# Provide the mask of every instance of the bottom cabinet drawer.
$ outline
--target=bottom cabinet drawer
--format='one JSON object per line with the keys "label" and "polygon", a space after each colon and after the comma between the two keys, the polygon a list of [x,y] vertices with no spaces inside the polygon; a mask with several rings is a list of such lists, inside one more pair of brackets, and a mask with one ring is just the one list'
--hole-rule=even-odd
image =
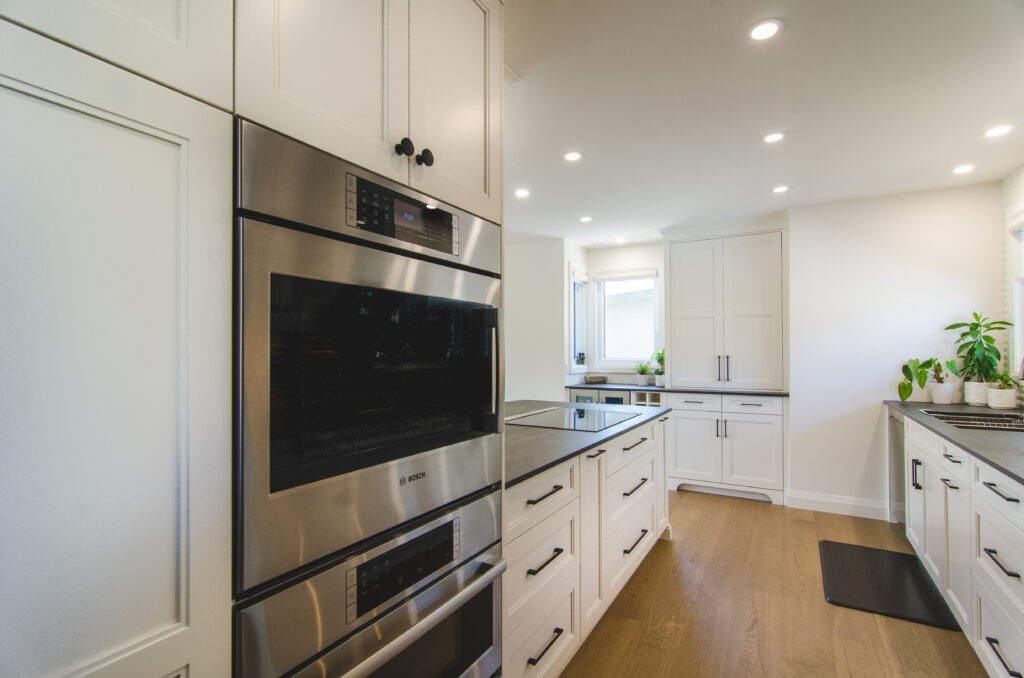
{"label": "bottom cabinet drawer", "polygon": [[1011,619],[1007,610],[1012,608],[998,603],[997,589],[986,582],[987,576],[983,574],[975,574],[975,629],[973,642],[975,650],[992,676],[1020,676],[1024,669],[1024,634]]}
{"label": "bottom cabinet drawer", "polygon": [[609,525],[605,551],[606,594],[613,598],[632,574],[655,540],[654,527],[654,496],[650,494],[647,501],[634,507],[627,513]]}
{"label": "bottom cabinet drawer", "polygon": [[974,505],[974,514],[977,550],[974,554],[974,571],[987,573],[994,584],[996,590],[1014,602],[1018,608],[1024,609],[1024,583],[1021,578],[1024,574],[1024,534],[1004,517],[984,502],[976,501]]}
{"label": "bottom cabinet drawer", "polygon": [[508,678],[536,678],[557,676],[571,658],[579,643],[578,589],[573,578],[565,578],[564,583],[527,618],[517,631],[506,637],[502,674]]}

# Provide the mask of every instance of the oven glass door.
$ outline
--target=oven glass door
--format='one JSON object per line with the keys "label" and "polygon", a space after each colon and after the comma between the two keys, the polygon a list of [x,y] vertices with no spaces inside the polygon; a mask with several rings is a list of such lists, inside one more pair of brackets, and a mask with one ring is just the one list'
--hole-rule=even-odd
{"label": "oven glass door", "polygon": [[317,280],[274,273],[270,281],[270,492],[276,492],[495,432],[493,367],[496,311],[484,304],[360,285]]}

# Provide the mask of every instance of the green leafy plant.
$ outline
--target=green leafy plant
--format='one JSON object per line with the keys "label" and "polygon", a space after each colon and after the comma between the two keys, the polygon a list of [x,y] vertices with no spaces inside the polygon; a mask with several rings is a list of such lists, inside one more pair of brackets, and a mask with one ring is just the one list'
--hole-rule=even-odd
{"label": "green leafy plant", "polygon": [[[656,352],[651,355],[651,361],[657,364],[658,368],[664,373],[665,365],[665,350],[664,348]],[[656,375],[658,370],[655,370]]]}
{"label": "green leafy plant", "polygon": [[1007,372],[993,374],[989,381],[993,384],[991,387],[1001,389],[1011,389],[1019,387],[1021,382],[1014,378]]}
{"label": "green leafy plant", "polygon": [[646,375],[651,373],[651,369],[649,363],[645,361],[638,361],[634,368],[635,372],[640,375]]}
{"label": "green leafy plant", "polygon": [[898,386],[898,392],[901,400],[905,401],[912,395],[914,383],[916,383],[923,389],[927,382],[930,370],[937,361],[935,358],[930,358],[923,361],[916,359],[910,359],[903,365],[902,370],[905,378]]}
{"label": "green leafy plant", "polygon": [[990,381],[998,375],[999,363],[1002,357],[996,345],[996,340],[990,333],[996,331],[1005,330],[1013,324],[1006,321],[991,321],[975,311],[972,322],[954,323],[944,329],[951,330],[962,329],[963,331],[955,343],[958,357],[962,360],[961,374],[966,381],[974,379],[984,382]]}
{"label": "green leafy plant", "polygon": [[945,383],[945,379],[951,375],[959,377],[961,375],[955,359],[947,361],[944,365],[938,360],[934,358],[934,363],[931,368],[933,377],[936,383]]}

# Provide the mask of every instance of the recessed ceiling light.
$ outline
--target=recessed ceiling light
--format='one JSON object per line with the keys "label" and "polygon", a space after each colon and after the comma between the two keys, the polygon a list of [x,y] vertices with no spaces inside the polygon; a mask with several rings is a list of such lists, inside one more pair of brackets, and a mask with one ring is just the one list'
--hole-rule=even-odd
{"label": "recessed ceiling light", "polygon": [[436,209],[438,205],[434,204],[426,203],[425,206],[428,209]]}
{"label": "recessed ceiling light", "polygon": [[782,140],[786,135],[782,132],[774,132],[767,134],[763,137],[763,141],[767,143],[775,143]]}
{"label": "recessed ceiling light", "polygon": [[967,174],[975,169],[974,165],[966,164],[964,165],[958,166],[953,169],[953,173],[958,175]]}
{"label": "recessed ceiling light", "polygon": [[1000,125],[989,129],[984,132],[985,136],[990,138],[1002,136],[1010,132],[1014,127],[1010,125]]}
{"label": "recessed ceiling light", "polygon": [[525,188],[516,189],[514,193],[517,198],[525,198],[530,195],[530,191]]}
{"label": "recessed ceiling light", "polygon": [[621,244],[625,242],[625,238],[623,237],[619,237],[615,239],[615,241],[617,244]]}
{"label": "recessed ceiling light", "polygon": [[774,193],[779,194],[787,192],[789,189],[789,187],[785,185],[779,185],[781,186],[777,186],[772,189]]}
{"label": "recessed ceiling light", "polygon": [[564,159],[568,161],[573,162],[580,160],[582,156],[582,153],[576,151],[567,152],[564,156]]}
{"label": "recessed ceiling light", "polygon": [[760,22],[749,29],[748,34],[752,40],[759,41],[770,38],[778,33],[782,29],[783,25],[782,21],[775,19],[772,19]]}
{"label": "recessed ceiling light", "polygon": [[583,216],[578,220],[583,223],[589,223],[592,221],[592,217],[588,216]]}

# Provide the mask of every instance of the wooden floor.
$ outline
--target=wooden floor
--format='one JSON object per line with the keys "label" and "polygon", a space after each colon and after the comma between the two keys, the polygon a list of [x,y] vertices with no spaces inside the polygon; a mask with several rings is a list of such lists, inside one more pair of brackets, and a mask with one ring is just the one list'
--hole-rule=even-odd
{"label": "wooden floor", "polygon": [[824,600],[817,541],[825,539],[910,552],[900,524],[779,507],[761,502],[690,492],[675,492],[670,501],[673,542],[659,541],[562,674],[563,678],[623,677],[732,677],[775,676],[790,678],[815,677],[983,678],[986,674],[963,634],[831,605]]}

